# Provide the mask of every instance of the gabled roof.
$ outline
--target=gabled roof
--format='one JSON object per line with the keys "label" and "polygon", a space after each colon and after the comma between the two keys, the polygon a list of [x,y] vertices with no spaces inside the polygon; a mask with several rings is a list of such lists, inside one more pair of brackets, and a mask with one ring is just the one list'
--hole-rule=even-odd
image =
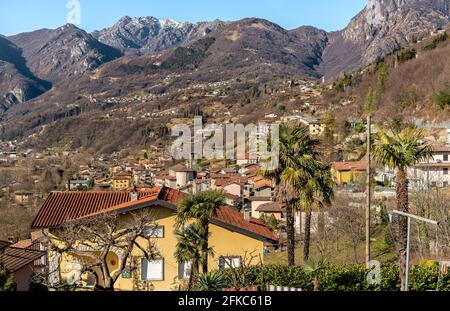
{"label": "gabled roof", "polygon": [[194,172],[195,170],[191,168],[189,168],[185,165],[182,164],[178,164],[168,169],[171,171],[178,172]]}
{"label": "gabled roof", "polygon": [[[54,192],[49,195],[38,212],[32,224],[32,228],[46,228],[60,225],[67,221],[72,220],[116,206],[131,201],[131,191],[126,192]],[[138,199],[149,196],[153,193],[158,192],[159,188],[144,192],[138,192]]]}
{"label": "gabled roof", "polygon": [[286,206],[284,203],[280,202],[269,202],[271,203],[266,203],[259,206],[256,210],[256,211],[261,212],[272,213],[279,212],[283,212],[286,210]]}
{"label": "gabled roof", "polygon": [[[136,201],[131,201],[131,193],[121,192],[118,200],[118,204],[107,204],[101,201],[108,198],[112,194],[118,194],[113,192],[99,192],[91,193],[71,192],[57,193],[56,197],[49,196],[33,222],[32,228],[49,228],[61,225],[70,220],[83,219],[114,211],[122,213],[153,206],[162,206],[170,209],[176,212],[177,208],[176,206],[179,200],[186,195],[178,190],[164,187],[160,188],[154,188],[153,193],[139,193],[139,197]],[[254,218],[246,221],[243,214],[231,207],[223,206],[218,211],[217,216],[211,219],[211,223],[254,238],[265,241],[275,242],[276,238],[270,230],[260,221]]]}
{"label": "gabled roof", "polygon": [[266,179],[263,179],[256,181],[254,185],[255,190],[256,189],[260,189],[266,187],[272,188],[272,184],[273,185],[271,181]]}
{"label": "gabled roof", "polygon": [[239,200],[240,197],[238,195],[234,195],[230,193],[224,193],[224,196],[228,199],[235,201]]}
{"label": "gabled roof", "polygon": [[448,145],[438,142],[430,142],[430,144],[429,144],[432,150],[432,152],[439,153],[450,153],[450,145]]}

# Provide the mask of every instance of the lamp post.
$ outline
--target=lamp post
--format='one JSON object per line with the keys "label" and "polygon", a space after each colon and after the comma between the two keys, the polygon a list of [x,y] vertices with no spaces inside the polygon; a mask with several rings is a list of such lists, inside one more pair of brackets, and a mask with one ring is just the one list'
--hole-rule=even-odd
{"label": "lamp post", "polygon": [[371,172],[371,115],[369,114],[367,118],[367,169],[366,192],[366,198],[365,221],[365,259],[367,267],[369,267],[370,261],[370,221],[371,215],[370,217],[371,209]]}
{"label": "lamp post", "polygon": [[413,219],[424,222],[432,224],[437,226],[439,223],[436,221],[422,217],[412,214],[403,212],[396,210],[395,210],[391,213],[396,214],[402,216],[407,217],[408,221],[407,222],[407,254],[406,261],[405,282],[405,286],[404,291],[409,291],[409,274],[410,254],[410,237],[411,223],[411,219]]}

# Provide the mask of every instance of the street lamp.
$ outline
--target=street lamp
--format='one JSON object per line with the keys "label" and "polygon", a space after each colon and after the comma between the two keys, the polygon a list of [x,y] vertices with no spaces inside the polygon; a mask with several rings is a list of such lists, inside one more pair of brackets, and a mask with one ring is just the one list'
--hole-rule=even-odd
{"label": "street lamp", "polygon": [[436,221],[422,217],[415,215],[403,212],[396,210],[392,211],[393,214],[397,214],[408,218],[407,227],[407,254],[406,261],[405,282],[405,286],[404,290],[407,291],[409,290],[409,274],[410,252],[410,235],[411,223],[411,219],[413,219],[432,224],[437,226],[439,223]]}

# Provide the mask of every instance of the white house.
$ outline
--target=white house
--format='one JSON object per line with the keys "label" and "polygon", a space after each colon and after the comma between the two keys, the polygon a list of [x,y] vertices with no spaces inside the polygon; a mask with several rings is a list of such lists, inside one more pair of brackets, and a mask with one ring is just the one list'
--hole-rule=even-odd
{"label": "white house", "polygon": [[430,144],[432,149],[433,155],[429,160],[421,162],[408,170],[408,175],[410,179],[410,186],[414,189],[425,189],[437,187],[448,187],[450,184],[450,145],[436,142],[431,142]]}

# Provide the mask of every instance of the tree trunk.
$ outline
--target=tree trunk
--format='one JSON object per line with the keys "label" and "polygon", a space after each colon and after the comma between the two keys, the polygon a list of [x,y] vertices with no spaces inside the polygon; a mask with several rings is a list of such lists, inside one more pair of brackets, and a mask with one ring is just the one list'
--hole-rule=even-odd
{"label": "tree trunk", "polygon": [[315,276],[313,279],[313,291],[317,292],[320,291],[320,281],[318,277],[319,276]]}
{"label": "tree trunk", "polygon": [[286,206],[286,221],[287,241],[287,245],[288,265],[290,266],[294,266],[295,264],[295,236],[294,219],[294,215],[291,204],[287,203]]}
{"label": "tree trunk", "polygon": [[305,221],[305,226],[304,231],[305,229],[304,238],[304,248],[303,257],[304,261],[310,260],[309,259],[310,245],[311,229],[311,225],[312,211],[309,207],[306,212]]}
{"label": "tree trunk", "polygon": [[202,250],[205,258],[202,264],[202,271],[203,273],[207,273],[208,271],[208,251],[209,245],[208,241],[209,237],[209,223],[207,223],[204,225],[205,233],[204,240],[202,244],[203,244],[203,248]]}
{"label": "tree trunk", "polygon": [[[405,286],[406,259],[407,245],[407,218],[399,215],[398,222],[398,228],[397,247],[399,259],[400,275],[401,285],[401,289],[404,290]],[[406,170],[402,169],[397,172],[397,187],[396,191],[397,203],[397,209],[402,212],[409,213],[408,204],[408,183],[407,174]]]}
{"label": "tree trunk", "polygon": [[198,273],[199,268],[198,266],[198,262],[196,259],[192,264],[190,273],[188,287],[188,291],[192,291],[193,289],[194,282],[196,277]]}

